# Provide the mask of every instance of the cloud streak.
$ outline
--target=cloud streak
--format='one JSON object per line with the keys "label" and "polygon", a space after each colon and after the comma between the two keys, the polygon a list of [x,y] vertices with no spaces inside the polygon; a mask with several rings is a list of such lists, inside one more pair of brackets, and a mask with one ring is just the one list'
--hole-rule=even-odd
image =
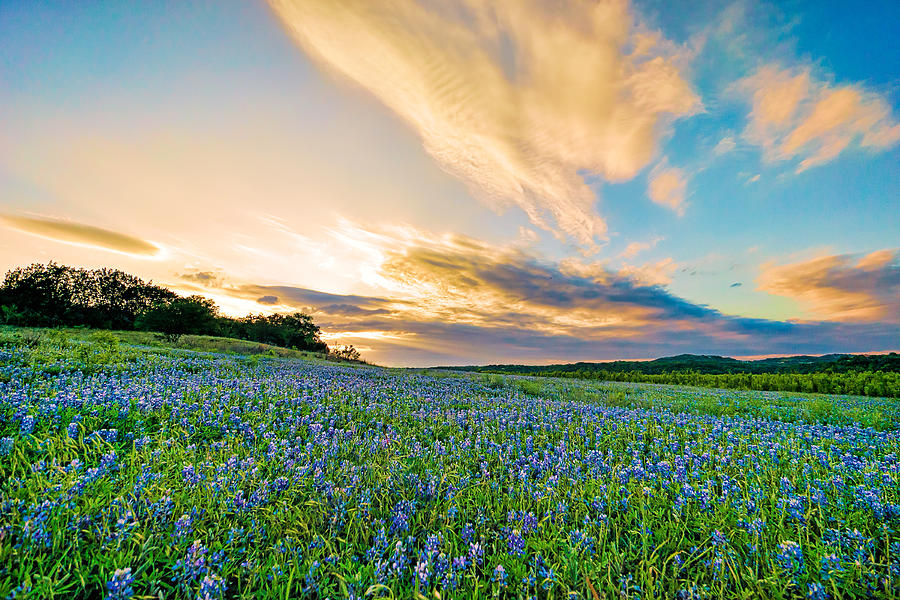
{"label": "cloud streak", "polygon": [[892,115],[890,106],[883,97],[858,85],[835,86],[813,78],[808,69],[788,69],[769,63],[736,84],[736,89],[746,96],[751,106],[748,125],[744,133],[745,138],[752,143],[762,147],[767,161],[799,160],[797,172],[829,162],[847,149],[856,146],[876,151],[887,149],[900,141],[900,125]]}
{"label": "cloud streak", "polygon": [[605,238],[606,225],[595,209],[596,196],[582,178],[585,172],[613,181],[629,180],[653,159],[662,131],[671,120],[698,112],[702,104],[682,74],[686,54],[660,36],[637,25],[625,0],[597,3],[586,0],[568,0],[562,8],[538,1],[505,0],[491,3],[469,0],[429,4],[406,0],[386,4],[361,0],[270,0],[270,5],[300,46],[323,66],[367,90],[417,132],[425,148],[442,168],[466,182],[475,195],[497,210],[518,205],[536,226],[566,234],[587,247]]}
{"label": "cloud streak", "polygon": [[0,223],[15,230],[60,242],[83,245],[140,257],[154,257],[162,250],[153,243],[139,238],[118,232],[80,223],[50,218],[7,215],[0,215]]}
{"label": "cloud streak", "polygon": [[900,252],[885,249],[862,256],[849,254],[823,256],[805,261],[782,265],[766,264],[757,280],[759,290],[794,299],[819,318],[830,320],[900,323]]}

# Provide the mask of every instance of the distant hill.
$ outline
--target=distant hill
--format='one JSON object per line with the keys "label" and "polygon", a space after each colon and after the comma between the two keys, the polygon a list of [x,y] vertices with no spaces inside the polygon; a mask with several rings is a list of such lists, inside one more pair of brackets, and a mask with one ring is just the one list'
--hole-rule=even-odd
{"label": "distant hill", "polygon": [[739,360],[724,356],[684,354],[647,361],[582,362],[546,365],[525,365],[505,364],[473,366],[436,367],[442,369],[481,372],[540,375],[556,374],[569,375],[584,373],[589,376],[595,372],[622,373],[634,372],[651,375],[658,375],[676,372],[689,372],[714,375],[748,373],[752,374],[767,373],[787,374],[834,373],[861,372],[865,371],[900,372],[900,353],[864,355],[834,354],[819,356],[803,355],[752,360]]}

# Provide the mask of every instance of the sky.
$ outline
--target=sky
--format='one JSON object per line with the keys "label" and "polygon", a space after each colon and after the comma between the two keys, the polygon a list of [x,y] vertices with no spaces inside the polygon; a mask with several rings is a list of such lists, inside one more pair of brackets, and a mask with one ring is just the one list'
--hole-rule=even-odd
{"label": "sky", "polygon": [[643,359],[689,352],[744,357],[900,350],[900,42],[893,29],[900,18],[900,2],[712,2],[548,0],[297,0],[193,2],[0,2],[0,270],[49,260],[85,268],[114,267],[185,293],[211,296],[227,315],[303,311],[313,316],[329,345],[353,344],[372,363],[403,366]]}

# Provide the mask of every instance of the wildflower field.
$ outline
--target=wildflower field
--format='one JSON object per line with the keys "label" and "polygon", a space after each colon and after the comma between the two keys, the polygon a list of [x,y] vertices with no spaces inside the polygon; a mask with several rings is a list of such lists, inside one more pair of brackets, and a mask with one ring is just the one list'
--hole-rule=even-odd
{"label": "wildflower field", "polygon": [[426,373],[303,361],[120,346],[105,337],[88,344],[51,336],[35,342],[8,337],[0,349],[0,598],[676,598],[900,598],[900,402],[877,398],[819,396],[442,373],[437,378]]}

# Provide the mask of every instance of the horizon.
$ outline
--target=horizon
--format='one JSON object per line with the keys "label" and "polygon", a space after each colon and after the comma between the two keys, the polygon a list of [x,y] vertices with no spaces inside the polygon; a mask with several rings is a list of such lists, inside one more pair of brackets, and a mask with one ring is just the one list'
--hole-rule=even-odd
{"label": "horizon", "polygon": [[[869,352],[857,352],[810,354],[788,354],[766,355],[755,357],[745,357],[696,353],[691,353],[679,355],[658,356],[653,358],[615,359],[606,359],[597,361],[585,360],[574,360],[567,363],[544,362],[540,363],[515,363],[523,366],[553,366],[557,364],[624,362],[647,362],[680,356],[705,356],[719,358],[731,358],[739,361],[750,362],[772,358],[786,358],[807,356],[816,357],[827,356],[832,354],[857,356],[886,355],[900,353],[900,349]],[[477,365],[435,365],[425,368],[450,367],[470,367],[495,366],[491,364],[479,364]]]}
{"label": "horizon", "polygon": [[900,317],[900,49],[891,27],[900,17],[900,4],[881,0],[861,9],[838,3],[700,2],[676,6],[651,0],[565,1],[552,12],[544,2],[402,0],[389,9],[356,0],[272,0],[264,2],[86,5],[56,2],[2,6],[0,25],[6,56],[0,63],[0,129],[0,270],[51,260],[76,267],[119,269],[177,291],[212,298],[227,315],[302,311],[312,316],[329,345],[353,344],[369,362],[390,366],[529,364],[650,360],[684,353],[735,358],[897,353]]}

